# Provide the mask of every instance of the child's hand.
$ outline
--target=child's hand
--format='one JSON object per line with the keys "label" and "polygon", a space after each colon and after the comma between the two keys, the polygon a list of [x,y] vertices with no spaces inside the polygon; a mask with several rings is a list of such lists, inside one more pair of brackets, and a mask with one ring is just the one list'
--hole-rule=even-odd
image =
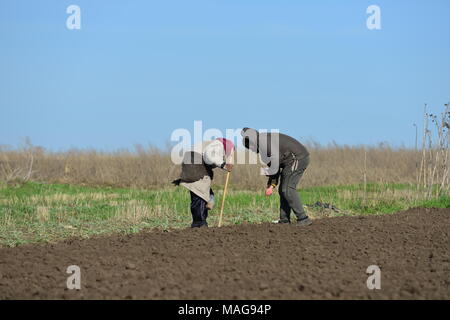
{"label": "child's hand", "polygon": [[273,191],[273,186],[269,186],[266,190],[265,195],[268,196],[272,195]]}

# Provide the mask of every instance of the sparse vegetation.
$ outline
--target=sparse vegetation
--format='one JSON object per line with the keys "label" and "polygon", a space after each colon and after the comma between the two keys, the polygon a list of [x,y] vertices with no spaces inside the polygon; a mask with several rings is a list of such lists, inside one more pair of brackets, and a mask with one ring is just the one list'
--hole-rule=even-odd
{"label": "sparse vegetation", "polygon": [[[24,184],[3,188],[0,192],[0,244],[10,246],[31,242],[52,242],[69,237],[87,237],[99,234],[107,234],[116,232],[131,233],[137,232],[145,228],[158,228],[162,229],[188,227],[191,220],[189,208],[189,193],[183,188],[172,187],[155,190],[146,190],[104,187],[88,187],[57,184],[42,184],[29,182]],[[301,193],[309,215],[314,218],[339,215],[389,213],[415,206],[450,207],[450,197],[444,196],[431,200],[426,199],[423,192],[417,192],[414,184],[368,184],[364,190],[364,184],[345,186],[311,187],[302,189]],[[228,194],[223,224],[259,223],[272,221],[278,217],[279,197],[265,197],[262,191],[241,191],[232,188]],[[338,208],[339,212],[315,206],[318,201],[331,204]],[[217,208],[210,213],[209,223],[214,226],[218,219]],[[221,190],[216,188],[216,195],[221,198]]]}
{"label": "sparse vegetation", "polygon": [[[176,188],[169,183],[178,176],[180,168],[171,163],[169,153],[150,147],[136,146],[134,151],[99,152],[92,150],[72,150],[65,152],[49,152],[40,147],[34,147],[28,139],[21,149],[0,148],[0,244],[13,246],[29,242],[50,242],[73,236],[87,237],[92,235],[119,232],[136,232],[144,228],[176,228],[189,226],[191,218],[189,207],[189,193],[182,187]],[[424,129],[421,150],[417,146],[417,136],[415,149],[392,148],[385,144],[370,147],[364,146],[351,147],[334,144],[325,147],[310,143],[311,162],[301,182],[301,194],[309,214],[312,218],[339,215],[390,213],[417,206],[450,208],[450,181],[449,162],[450,116],[449,107],[447,103],[443,112],[439,115],[424,112]],[[279,203],[278,197],[265,197],[262,192],[267,179],[259,174],[260,165],[241,165],[237,164],[231,176],[231,189],[227,200],[224,224],[259,223],[277,219]],[[218,170],[214,182],[216,195],[220,198],[225,175]],[[213,211],[209,220],[210,225],[216,225],[217,216]],[[324,204],[330,208],[321,206],[316,203]]]}
{"label": "sparse vegetation", "polygon": [[417,188],[420,189],[422,187],[426,194],[427,198],[437,197],[443,194],[448,194],[450,189],[450,155],[450,113],[449,104],[445,104],[443,112],[438,115],[427,112],[427,105],[425,105],[424,112],[424,128],[422,140],[422,154],[419,173],[418,174]]}

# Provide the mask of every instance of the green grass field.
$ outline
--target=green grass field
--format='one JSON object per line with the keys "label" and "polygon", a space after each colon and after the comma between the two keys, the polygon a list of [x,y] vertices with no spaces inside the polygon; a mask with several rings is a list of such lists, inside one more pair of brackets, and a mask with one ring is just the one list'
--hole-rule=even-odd
{"label": "green grass field", "polygon": [[[117,233],[134,233],[146,228],[158,228],[163,229],[188,227],[191,221],[189,192],[184,187],[171,187],[155,190],[142,190],[119,188],[98,188],[57,184],[41,184],[29,182],[15,186],[0,186],[0,246],[14,246],[31,242],[52,242],[71,237],[88,237],[100,234]],[[429,200],[424,199],[421,192],[417,191],[415,186],[402,184],[368,184],[365,192],[362,185],[316,187],[302,189],[300,193],[309,215],[314,218],[342,215],[371,214],[391,213],[412,207],[450,207],[450,196],[445,196]],[[230,189],[227,196],[224,213],[224,225],[268,222],[278,218],[279,197],[275,195],[268,197],[264,196],[263,191],[258,192],[242,191]],[[215,187],[216,199],[216,208],[211,211],[208,221],[211,227],[217,224],[222,191],[219,187]],[[318,201],[331,204],[340,209],[340,212],[313,206]]]}

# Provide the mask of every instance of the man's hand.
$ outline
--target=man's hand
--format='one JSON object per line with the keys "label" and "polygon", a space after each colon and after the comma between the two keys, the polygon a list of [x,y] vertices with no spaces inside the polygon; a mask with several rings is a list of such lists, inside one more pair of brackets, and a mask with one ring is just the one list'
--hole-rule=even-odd
{"label": "man's hand", "polygon": [[231,172],[233,168],[233,164],[226,164],[224,168],[229,172]]}
{"label": "man's hand", "polygon": [[274,186],[273,188],[273,186],[268,186],[270,187],[267,187],[265,194],[267,196],[268,196],[272,195],[273,191]]}

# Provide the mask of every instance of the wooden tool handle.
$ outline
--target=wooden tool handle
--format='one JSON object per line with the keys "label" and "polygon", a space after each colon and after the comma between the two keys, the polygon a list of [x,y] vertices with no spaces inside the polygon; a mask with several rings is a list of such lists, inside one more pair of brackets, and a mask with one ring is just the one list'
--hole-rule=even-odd
{"label": "wooden tool handle", "polygon": [[221,227],[222,223],[223,212],[224,208],[225,201],[228,185],[230,174],[230,172],[227,172],[225,185],[222,199],[220,215],[219,220],[218,227]]}

